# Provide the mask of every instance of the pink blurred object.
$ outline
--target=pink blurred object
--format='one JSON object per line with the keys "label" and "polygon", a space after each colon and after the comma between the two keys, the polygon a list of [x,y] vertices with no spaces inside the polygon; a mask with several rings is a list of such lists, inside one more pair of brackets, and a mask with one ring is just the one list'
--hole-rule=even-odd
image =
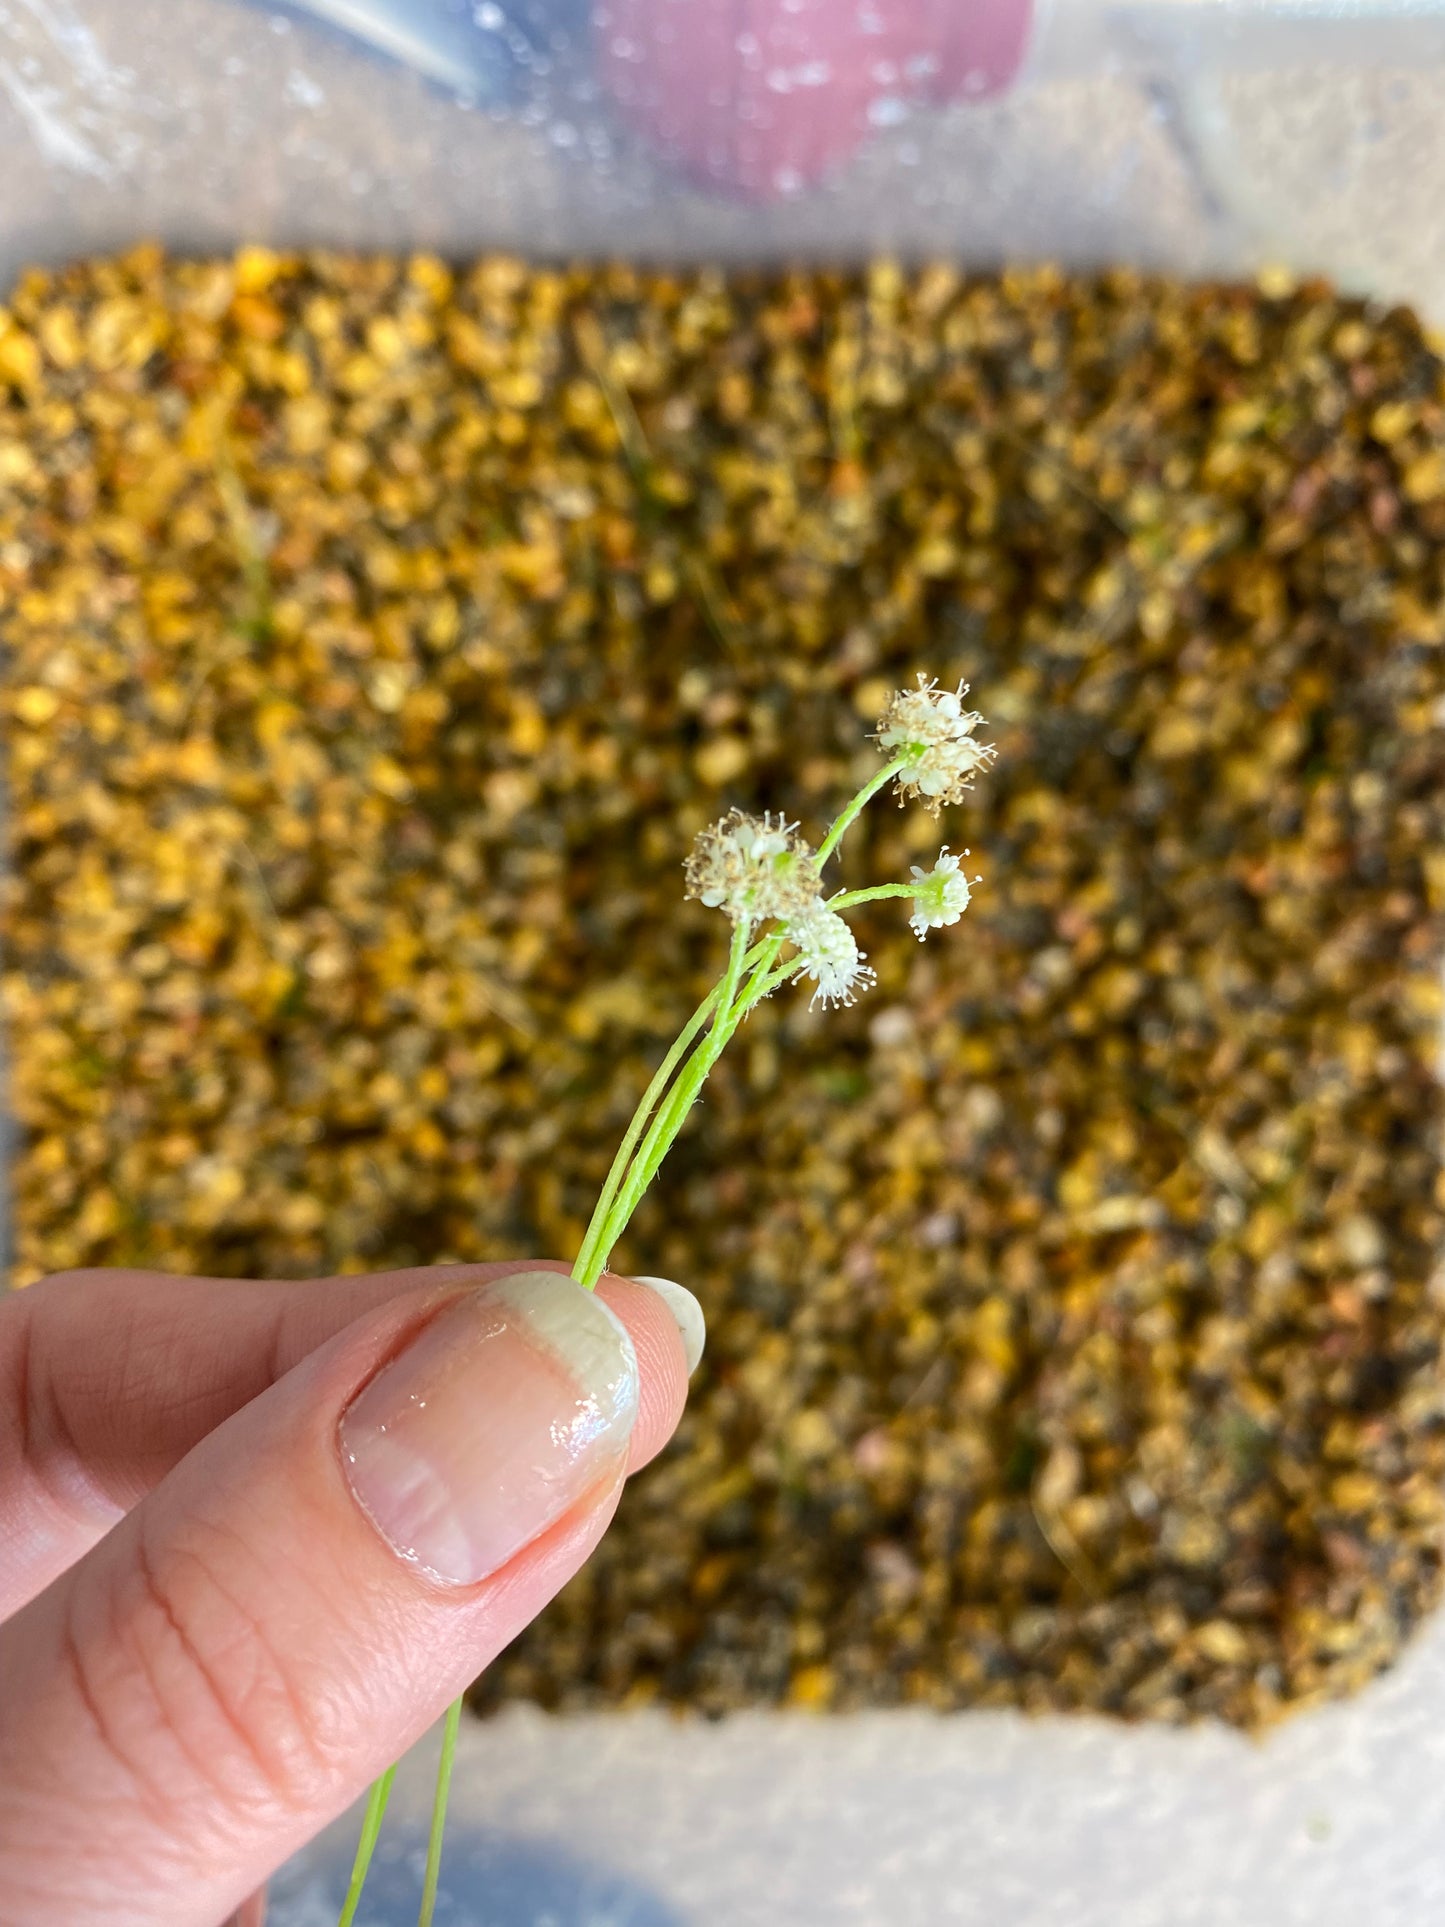
{"label": "pink blurred object", "polygon": [[1005,89],[1023,62],[1032,20],[1033,0],[609,0],[596,12],[598,73],[631,123],[695,179],[758,199],[796,192],[848,157],[871,131],[903,119],[912,103],[984,98]]}

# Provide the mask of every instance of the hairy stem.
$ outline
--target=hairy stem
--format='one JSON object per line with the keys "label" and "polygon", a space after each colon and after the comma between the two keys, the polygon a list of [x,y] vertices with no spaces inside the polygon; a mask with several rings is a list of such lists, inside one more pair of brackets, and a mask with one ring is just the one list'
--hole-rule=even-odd
{"label": "hairy stem", "polygon": [[604,1266],[594,1260],[614,1200],[645,1125],[687,1051],[712,1014],[719,997],[720,985],[703,1001],[670,1047],[634,1112],[599,1195],[573,1267],[572,1277],[587,1289],[594,1288]]}
{"label": "hairy stem", "polygon": [[[597,1252],[614,1201],[647,1122],[689,1048],[707,1024],[721,998],[723,986],[720,982],[699,1005],[668,1051],[635,1110],[605,1180],[571,1273],[574,1279],[588,1289],[594,1288],[606,1264],[597,1260]],[[746,969],[761,955],[762,945],[754,945],[743,960]]]}
{"label": "hairy stem", "polygon": [[889,884],[862,888],[853,891],[841,892],[828,900],[827,907],[836,914],[857,905],[881,899],[911,897],[917,894],[914,884]]}
{"label": "hairy stem", "polygon": [[817,860],[820,866],[838,847],[847,831],[870,800],[907,765],[910,755],[904,754],[896,757],[882,767],[845,806],[826,834],[817,852]]}
{"label": "hairy stem", "polygon": [[[720,987],[712,1026],[687,1061],[653,1119],[608,1216],[598,1250],[600,1272],[671,1145],[707,1077],[735,1029],[737,1020],[732,1011],[738,983],[749,960],[746,923],[735,927],[727,973]],[[773,954],[784,939],[777,937],[764,940],[757,948],[760,958]]]}

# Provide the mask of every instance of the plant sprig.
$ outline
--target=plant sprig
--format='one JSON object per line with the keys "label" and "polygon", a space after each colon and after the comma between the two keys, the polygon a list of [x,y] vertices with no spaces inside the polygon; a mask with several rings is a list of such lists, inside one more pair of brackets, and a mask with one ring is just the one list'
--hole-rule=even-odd
{"label": "plant sprig", "polygon": [[[919,675],[918,687],[894,694],[874,735],[886,762],[843,806],[815,851],[784,818],[731,811],[699,836],[686,866],[687,894],[726,913],[733,925],[725,971],[674,1040],[635,1109],[602,1187],[570,1275],[584,1288],[593,1290],[713,1068],[746,1016],[770,994],[801,975],[814,983],[813,1003],[849,1004],[876,979],[841,912],[872,901],[908,897],[914,906],[910,922],[918,937],[957,921],[970,901],[970,884],[945,846],[929,871],[913,866],[911,879],[823,895],[821,872],[865,807],[892,781],[902,801],[917,800],[936,813],[943,804],[959,802],[995,751],[974,737],[983,717],[962,707],[967,684],[946,691]],[[419,1927],[430,1927],[462,1700],[447,1708],[431,1823]],[[339,1927],[352,1926],[396,1769],[393,1765],[371,1788]]]}

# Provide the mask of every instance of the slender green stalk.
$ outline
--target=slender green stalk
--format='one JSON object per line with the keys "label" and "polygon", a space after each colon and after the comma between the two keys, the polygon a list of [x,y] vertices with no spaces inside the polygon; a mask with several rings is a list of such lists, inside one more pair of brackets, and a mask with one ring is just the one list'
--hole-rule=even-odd
{"label": "slender green stalk", "polygon": [[[605,1265],[595,1262],[597,1247],[628,1164],[649,1118],[685,1054],[709,1020],[720,999],[723,987],[718,983],[697,1008],[665,1056],[633,1114],[595,1206],[571,1274],[574,1279],[588,1289],[594,1287]],[[761,953],[763,945],[757,944],[745,955],[744,968],[749,967]]]}
{"label": "slender green stalk", "polygon": [[723,1046],[715,1041],[715,1032],[710,1032],[707,1039],[698,1047],[670,1091],[641,1146],[610,1215],[600,1246],[602,1269],[631,1218],[696,1099]]}
{"label": "slender green stalk", "polygon": [[794,957],[767,973],[757,975],[744,992],[738,1007],[738,1022],[746,1017],[754,1006],[765,999],[776,989],[793,978],[802,970],[804,961],[801,957]]}
{"label": "slender green stalk", "polygon": [[715,986],[709,996],[701,1003],[666,1054],[632,1116],[598,1198],[573,1267],[573,1278],[589,1290],[594,1287],[603,1267],[594,1263],[597,1246],[628,1164],[649,1118],[683,1057],[709,1019],[718,1002],[721,986]]}
{"label": "slender green stalk", "polygon": [[787,937],[783,933],[764,940],[748,981],[725,1014],[721,1012],[712,1032],[688,1065],[668,1101],[665,1115],[660,1115],[638,1155],[619,1207],[619,1216],[610,1229],[613,1240],[620,1235],[641,1197],[646,1191],[713,1067],[744,1017],[767,992],[758,987],[767,978]]}
{"label": "slender green stalk", "polygon": [[827,832],[816,854],[820,867],[838,847],[847,831],[867,804],[912,758],[905,754],[894,758],[880,769],[846,805]]}
{"label": "slender green stalk", "polygon": [[914,897],[917,892],[913,884],[889,884],[863,888],[852,891],[839,893],[827,901],[827,907],[836,914],[860,904],[887,898]]}
{"label": "slender green stalk", "polygon": [[744,917],[734,925],[727,964],[712,1028],[714,1037],[724,1030],[732,1008],[744,970],[749,949],[750,921]]}
{"label": "slender green stalk", "polygon": [[[729,1040],[744,1018],[768,992],[760,987],[770,981],[783,945],[788,941],[785,933],[777,933],[759,947],[759,955],[747,983],[736,1001],[728,1034]],[[787,968],[790,976],[799,959]]]}
{"label": "slender green stalk", "polygon": [[361,1831],[338,1927],[352,1927],[397,1769],[393,1763],[370,1787],[364,1812]]}
{"label": "slender green stalk", "polygon": [[[740,1020],[740,1014],[732,1009],[732,1000],[725,1006],[720,998],[712,1028],[698,1045],[677,1078],[649,1127],[610,1213],[599,1247],[602,1266],[635,1210],[698,1095],[706,1079]],[[761,956],[754,968],[754,977],[764,957],[775,958],[784,938],[780,936],[767,939],[759,946]],[[735,943],[729,966],[732,994],[736,996],[737,982],[747,958],[745,952],[733,970],[738,948]]]}
{"label": "slender green stalk", "polygon": [[[735,1028],[732,1009],[748,953],[746,948],[747,924],[742,922],[735,926],[728,964],[711,1028],[680,1073],[638,1151],[608,1225],[608,1250],[621,1234],[686,1117],[701,1088]],[[777,940],[771,938],[758,947],[764,955]]]}
{"label": "slender green stalk", "polygon": [[441,1751],[430,1828],[422,1897],[417,1927],[432,1927],[439,1880],[441,1854],[450,1786],[454,1765],[459,1724],[464,1705],[464,1699],[460,1697],[448,1707],[443,1724]]}

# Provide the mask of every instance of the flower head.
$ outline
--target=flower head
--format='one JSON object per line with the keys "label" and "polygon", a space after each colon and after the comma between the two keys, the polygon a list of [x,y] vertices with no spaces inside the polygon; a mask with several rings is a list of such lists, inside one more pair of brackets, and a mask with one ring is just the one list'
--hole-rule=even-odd
{"label": "flower head", "polygon": [[788,921],[786,934],[802,955],[803,973],[816,983],[812,1003],[852,1005],[855,992],[876,982],[876,974],[864,961],[851,928],[841,916],[830,910],[818,899],[810,907]]}
{"label": "flower head", "polygon": [[954,924],[967,908],[971,898],[970,881],[960,872],[958,856],[950,855],[945,845],[932,869],[926,871],[915,865],[911,867],[914,911],[909,921],[921,942],[929,929]]}
{"label": "flower head", "polygon": [[736,809],[698,836],[685,866],[687,894],[709,907],[722,907],[735,922],[791,917],[803,913],[818,898],[819,869],[810,846],[797,834],[797,825],[768,813],[758,818]]}
{"label": "flower head", "polygon": [[895,780],[900,799],[917,798],[936,814],[942,805],[959,802],[971,784],[974,773],[994,758],[994,746],[977,742],[972,733],[984,719],[980,713],[965,710],[962,701],[970,685],[961,682],[956,691],[943,690],[920,674],[917,689],[899,691],[891,698],[874,735],[879,748],[890,757],[902,754],[908,759]]}

